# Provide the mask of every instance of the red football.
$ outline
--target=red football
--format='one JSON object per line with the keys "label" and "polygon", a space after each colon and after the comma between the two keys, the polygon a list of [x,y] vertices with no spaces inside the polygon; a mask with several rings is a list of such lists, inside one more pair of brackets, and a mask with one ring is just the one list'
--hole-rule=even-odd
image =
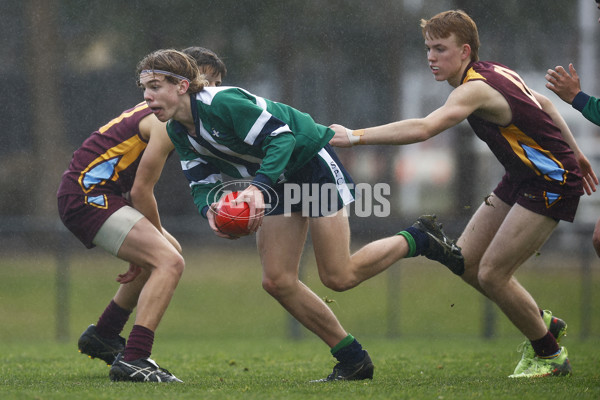
{"label": "red football", "polygon": [[232,236],[239,237],[248,235],[252,232],[248,231],[249,215],[250,211],[248,203],[244,202],[236,205],[231,204],[231,201],[239,195],[239,192],[231,192],[222,199],[220,206],[215,217],[215,223],[220,232]]}

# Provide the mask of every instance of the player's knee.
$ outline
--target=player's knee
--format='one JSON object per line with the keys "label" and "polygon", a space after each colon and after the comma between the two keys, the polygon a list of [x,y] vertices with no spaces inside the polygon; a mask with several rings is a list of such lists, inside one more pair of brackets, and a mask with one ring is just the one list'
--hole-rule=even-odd
{"label": "player's knee", "polygon": [[342,292],[350,289],[356,286],[359,283],[353,280],[352,280],[345,276],[335,275],[337,276],[321,276],[321,280],[324,285],[328,288],[337,292]]}
{"label": "player's knee", "polygon": [[178,252],[174,251],[175,252],[169,254],[160,264],[159,268],[161,268],[166,272],[167,272],[176,279],[179,280],[181,277],[185,268],[185,263],[184,259]]}
{"label": "player's knee", "polygon": [[174,271],[178,274],[179,277],[181,277],[185,269],[185,261],[182,255],[176,252],[174,256],[173,257],[173,267]]}
{"label": "player's knee", "polygon": [[494,268],[480,268],[477,275],[477,280],[481,288],[488,293],[493,292],[498,286],[502,284],[501,278],[495,273]]}
{"label": "player's knee", "polygon": [[278,277],[274,278],[265,276],[262,281],[262,286],[265,291],[275,298],[280,298],[284,297],[293,290],[293,283],[298,281],[296,279],[292,280],[285,277]]}

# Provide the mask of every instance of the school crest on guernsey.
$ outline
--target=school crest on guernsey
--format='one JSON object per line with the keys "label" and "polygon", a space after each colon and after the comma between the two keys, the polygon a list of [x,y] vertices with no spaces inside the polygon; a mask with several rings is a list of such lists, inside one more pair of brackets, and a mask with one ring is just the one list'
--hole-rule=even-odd
{"label": "school crest on guernsey", "polygon": [[220,137],[220,132],[213,128],[212,130],[211,128],[211,135],[215,137]]}

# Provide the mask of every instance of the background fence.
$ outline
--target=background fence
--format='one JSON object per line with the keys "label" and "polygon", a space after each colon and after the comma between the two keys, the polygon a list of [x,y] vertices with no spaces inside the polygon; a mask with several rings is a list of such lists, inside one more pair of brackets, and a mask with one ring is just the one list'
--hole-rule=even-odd
{"label": "background fence", "polygon": [[[20,258],[13,256],[20,254],[29,259],[33,256],[53,268],[54,282],[46,282],[54,287],[54,308],[54,316],[50,319],[54,321],[55,337],[58,341],[71,341],[73,327],[71,323],[73,300],[70,295],[73,291],[71,276],[74,270],[85,275],[90,267],[80,260],[82,253],[94,258],[103,251],[99,250],[86,250],[62,225],[59,220],[31,218],[0,218],[0,236],[4,257],[0,257],[0,264],[8,258],[18,263]],[[581,316],[576,334],[581,339],[600,336],[597,320],[598,314],[594,307],[598,299],[600,261],[593,251],[591,244],[591,225],[575,232],[559,229],[541,251],[539,256],[532,257],[523,267],[531,276],[542,276],[558,269],[564,272],[563,276],[577,277],[579,284],[564,290],[559,281],[543,288],[544,292],[556,293],[555,304],[560,304],[560,297],[577,297],[578,301],[572,301],[578,310],[570,310]],[[224,258],[224,263],[255,264],[259,261],[252,238],[246,238],[223,247],[224,240],[213,237],[212,233],[207,231],[205,222],[199,216],[194,219],[169,219],[163,222],[170,231],[179,238],[188,254],[194,254],[187,261],[189,270],[205,255],[215,259]],[[402,293],[415,290],[408,287],[402,275],[403,266],[392,266],[389,270],[372,280],[382,280],[386,283],[373,290],[386,292],[378,306],[386,312],[382,313],[385,336],[398,338],[412,318],[410,305],[402,304]],[[506,319],[491,302],[479,296],[482,305],[478,321],[469,322],[480,326],[479,335],[484,338],[491,339],[497,336],[499,319]],[[288,316],[284,335],[294,339],[304,338],[304,328]],[[300,276],[309,280],[307,268],[314,268],[309,239],[302,261]],[[354,236],[352,248],[356,249],[364,242],[383,235],[381,231],[365,233],[358,231]],[[108,257],[104,263],[113,266],[106,271],[118,268],[126,269],[126,263],[113,257]],[[455,228],[463,221],[452,221],[448,230],[451,234],[456,235]],[[26,283],[23,289],[36,297],[35,284],[28,287]],[[103,292],[96,294],[108,301],[113,293]],[[106,283],[113,279],[109,273],[101,275]],[[241,289],[233,285],[226,290],[236,291]],[[193,307],[201,307],[201,301],[197,300],[198,304],[189,304]],[[424,293],[424,296],[435,296],[435,293]],[[94,317],[100,309],[89,313]],[[90,296],[94,296],[94,290],[90,289]],[[224,268],[221,274],[229,274]],[[261,284],[257,278],[256,287]],[[536,298],[538,293],[532,292]]]}

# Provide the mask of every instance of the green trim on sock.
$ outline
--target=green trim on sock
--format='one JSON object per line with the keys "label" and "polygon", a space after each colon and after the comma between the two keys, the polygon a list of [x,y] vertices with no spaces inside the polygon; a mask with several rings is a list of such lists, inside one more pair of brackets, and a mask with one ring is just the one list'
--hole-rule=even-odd
{"label": "green trim on sock", "polygon": [[330,350],[332,355],[343,348],[351,344],[355,339],[351,334],[347,334],[349,335],[346,337]]}
{"label": "green trim on sock", "polygon": [[416,250],[416,243],[413,237],[409,232],[405,231],[400,232],[395,235],[400,235],[404,237],[407,241],[409,246],[409,251],[406,257],[406,258],[413,257],[415,256]]}

